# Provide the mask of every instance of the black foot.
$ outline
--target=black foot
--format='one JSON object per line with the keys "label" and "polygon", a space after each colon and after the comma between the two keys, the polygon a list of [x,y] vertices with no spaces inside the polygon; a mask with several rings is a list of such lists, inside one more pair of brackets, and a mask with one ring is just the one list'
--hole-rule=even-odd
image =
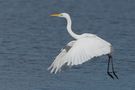
{"label": "black foot", "polygon": [[[117,79],[119,79],[117,75],[116,76],[116,72],[111,72],[107,72],[108,75],[113,79],[115,78],[113,76],[114,75]],[[114,74],[113,75],[111,74],[113,73]]]}
{"label": "black foot", "polygon": [[118,79],[119,79],[115,72],[113,72],[114,76]]}
{"label": "black foot", "polygon": [[109,75],[113,80],[114,78],[111,73],[112,72],[107,72],[108,76]]}

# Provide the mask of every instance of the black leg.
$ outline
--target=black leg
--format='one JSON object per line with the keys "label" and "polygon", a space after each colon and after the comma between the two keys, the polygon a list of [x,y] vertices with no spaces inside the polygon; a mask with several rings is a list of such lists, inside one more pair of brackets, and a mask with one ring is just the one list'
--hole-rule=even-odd
{"label": "black leg", "polygon": [[118,77],[115,72],[114,70],[113,59],[111,55],[110,56],[112,67],[112,72],[117,79],[118,79]]}
{"label": "black leg", "polygon": [[[114,79],[114,77],[110,74],[112,73],[113,73],[113,74],[118,80],[118,77],[115,72],[114,69],[113,63],[113,59],[111,54],[108,54],[108,59],[109,57],[108,61],[108,65],[107,72],[110,77]],[[111,61],[112,71],[111,73],[109,70],[110,63]]]}
{"label": "black leg", "polygon": [[108,56],[108,63],[107,70],[107,74],[113,79],[115,78],[112,76],[110,70],[109,72],[110,68],[110,63],[111,59],[109,53]]}

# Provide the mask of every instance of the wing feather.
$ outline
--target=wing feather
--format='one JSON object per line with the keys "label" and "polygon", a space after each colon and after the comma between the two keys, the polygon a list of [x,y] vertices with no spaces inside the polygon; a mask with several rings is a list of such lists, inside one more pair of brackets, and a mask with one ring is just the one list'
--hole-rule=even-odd
{"label": "wing feather", "polygon": [[53,72],[57,73],[57,71],[60,71],[61,67],[66,64],[69,66],[71,66],[81,64],[91,59],[91,58],[107,54],[111,52],[111,44],[104,40],[96,36],[91,36],[93,37],[87,37],[79,39],[76,41],[72,41],[67,44],[67,46],[70,46],[71,47],[67,52],[66,49],[63,49],[61,52],[56,58],[52,64],[49,68],[49,69],[53,69],[51,71],[52,74]]}
{"label": "wing feather", "polygon": [[66,59],[63,57],[65,57],[67,53],[73,45],[75,42],[76,41],[72,41],[68,43],[65,47],[61,49],[61,51],[58,56],[57,56],[53,62],[49,67],[48,70],[52,69],[51,70],[51,73],[54,73],[52,72],[57,73],[57,71],[60,71],[62,66],[67,62],[63,59]]}
{"label": "wing feather", "polygon": [[[69,58],[65,60],[68,60],[65,62],[70,62],[72,66],[73,65],[76,65],[81,64],[85,62],[94,57],[100,56],[103,55],[110,53],[111,49],[111,44],[96,36],[97,37],[92,37],[92,39],[90,38],[83,38],[76,41],[68,53],[67,53],[65,58],[67,57]],[[72,57],[77,58],[71,61],[70,58]],[[76,62],[77,61],[79,62]]]}

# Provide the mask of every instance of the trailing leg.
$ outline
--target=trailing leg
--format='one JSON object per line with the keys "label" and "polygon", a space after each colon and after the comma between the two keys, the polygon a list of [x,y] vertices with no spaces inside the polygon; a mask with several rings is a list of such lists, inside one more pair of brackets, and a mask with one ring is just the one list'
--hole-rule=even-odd
{"label": "trailing leg", "polygon": [[114,68],[112,55],[110,53],[110,57],[112,66],[112,72],[117,79],[118,79],[118,77],[115,72]]}
{"label": "trailing leg", "polygon": [[114,78],[111,73],[110,70],[110,64],[111,58],[109,54],[108,55],[108,64],[107,69],[107,73],[113,80]]}
{"label": "trailing leg", "polygon": [[[114,79],[114,78],[111,73],[113,73],[113,74],[118,80],[118,77],[115,72],[113,63],[113,59],[111,54],[108,54],[108,63],[107,72],[109,76],[113,79]],[[112,67],[112,72],[109,71],[110,69],[109,70],[110,66],[110,62]]]}

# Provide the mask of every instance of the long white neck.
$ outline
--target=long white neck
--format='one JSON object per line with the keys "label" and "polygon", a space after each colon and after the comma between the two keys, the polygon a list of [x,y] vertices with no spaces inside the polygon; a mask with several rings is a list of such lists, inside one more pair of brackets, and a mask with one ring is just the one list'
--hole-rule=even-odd
{"label": "long white neck", "polygon": [[65,17],[67,21],[67,30],[68,32],[73,38],[78,39],[80,35],[75,34],[72,30],[71,25],[72,27],[72,22],[70,16],[69,15]]}

